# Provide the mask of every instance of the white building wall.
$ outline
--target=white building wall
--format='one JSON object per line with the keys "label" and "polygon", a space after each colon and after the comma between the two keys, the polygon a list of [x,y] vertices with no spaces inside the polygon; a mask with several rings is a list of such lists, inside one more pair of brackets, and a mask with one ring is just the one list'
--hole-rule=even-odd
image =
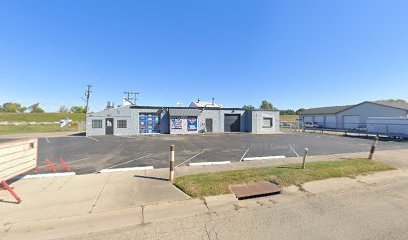
{"label": "white building wall", "polygon": [[[105,135],[105,124],[106,118],[114,118],[114,126],[113,135],[135,135],[139,134],[139,113],[160,113],[161,117],[160,121],[161,127],[161,133],[167,134],[170,133],[169,124],[170,126],[170,118],[166,108],[147,108],[145,109],[131,108],[127,106],[117,108],[104,110],[100,112],[88,114],[86,118],[86,136],[92,136]],[[205,128],[205,119],[209,118],[213,119],[213,133],[224,133],[224,120],[225,114],[240,114],[240,132],[246,132],[271,133],[279,131],[279,111],[266,111],[222,109],[205,109],[198,115],[198,131],[196,133]],[[262,123],[263,117],[271,117],[275,120],[272,128],[262,128]],[[102,128],[92,128],[92,120],[102,120]],[[127,128],[117,128],[117,120],[127,120]]]}
{"label": "white building wall", "polygon": [[364,102],[366,103],[359,104],[351,108],[337,114],[337,128],[344,128],[344,124],[343,122],[344,116],[360,116],[360,124],[365,125],[369,117],[407,117],[407,110],[405,110],[384,106],[372,103]]}
{"label": "white building wall", "polygon": [[221,118],[221,116],[220,111],[214,110],[202,110],[201,114],[198,117],[198,125],[199,131],[203,130],[207,130],[205,128],[205,122],[207,118],[212,119],[213,123],[213,131],[211,132],[217,133],[222,132],[220,126],[224,124],[223,118]]}
{"label": "white building wall", "polygon": [[[86,118],[86,135],[89,136],[105,135],[105,122],[106,118],[114,118],[114,135],[132,135],[136,134],[135,131],[136,127],[134,121],[132,121],[132,110],[127,106],[122,107],[109,109],[104,110],[100,112],[88,114]],[[102,120],[102,128],[92,128],[92,120]],[[117,128],[117,120],[127,120],[127,128]]]}
{"label": "white building wall", "polygon": [[[280,119],[280,115],[278,111],[251,111],[252,119],[251,123],[252,129],[251,129],[253,133],[274,133],[279,132],[280,126],[279,128]],[[265,118],[272,118],[273,120],[273,126],[271,127],[264,127],[263,124],[263,119]]]}
{"label": "white building wall", "polygon": [[406,117],[372,117],[374,118],[369,118],[367,121],[367,129],[369,133],[386,134],[395,135],[408,136],[408,118]]}

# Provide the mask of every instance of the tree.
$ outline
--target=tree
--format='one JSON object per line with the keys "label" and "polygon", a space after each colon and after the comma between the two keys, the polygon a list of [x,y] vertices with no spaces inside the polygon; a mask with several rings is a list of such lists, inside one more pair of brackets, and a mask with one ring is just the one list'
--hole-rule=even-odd
{"label": "tree", "polygon": [[276,108],[272,105],[273,104],[265,100],[263,100],[261,106],[260,104],[260,109],[267,110],[277,110],[277,108]]}
{"label": "tree", "polygon": [[32,105],[27,109],[29,109],[31,113],[44,113],[45,111],[41,108],[39,107],[39,103],[36,103]]}
{"label": "tree", "polygon": [[70,110],[64,105],[62,105],[62,107],[61,105],[58,111],[58,112],[62,113],[66,113]]}
{"label": "tree", "polygon": [[307,109],[301,108],[299,109],[295,112],[298,116],[299,115],[303,114],[306,110]]}
{"label": "tree", "polygon": [[72,106],[70,110],[72,113],[86,113],[86,109],[84,107],[80,106]]}
{"label": "tree", "polygon": [[17,103],[9,102],[5,102],[7,103],[2,104],[2,106],[0,106],[0,112],[18,113],[21,113],[27,110],[27,108],[26,107],[22,107],[21,104]]}
{"label": "tree", "polygon": [[241,108],[245,109],[249,109],[247,110],[254,109],[255,109],[255,107],[251,105],[245,105]]}
{"label": "tree", "polygon": [[295,115],[295,111],[291,109],[287,109],[289,110],[280,110],[280,115]]}
{"label": "tree", "polygon": [[405,103],[407,103],[407,101],[403,99],[388,99],[384,100],[380,100],[378,101],[390,102]]}

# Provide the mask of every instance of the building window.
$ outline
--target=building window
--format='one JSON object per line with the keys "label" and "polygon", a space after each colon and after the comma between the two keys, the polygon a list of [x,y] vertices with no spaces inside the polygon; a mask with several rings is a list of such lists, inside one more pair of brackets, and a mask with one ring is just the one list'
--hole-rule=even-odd
{"label": "building window", "polygon": [[117,120],[117,128],[127,128],[127,120]]}
{"label": "building window", "polygon": [[269,128],[273,127],[273,118],[263,118],[263,126],[261,126],[265,128]]}
{"label": "building window", "polygon": [[102,120],[92,120],[92,128],[102,128]]}

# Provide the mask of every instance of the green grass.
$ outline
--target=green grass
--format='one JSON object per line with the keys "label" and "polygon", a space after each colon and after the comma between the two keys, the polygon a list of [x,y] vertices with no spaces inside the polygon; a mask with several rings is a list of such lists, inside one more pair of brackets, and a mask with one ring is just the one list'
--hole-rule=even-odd
{"label": "green grass", "polygon": [[299,119],[299,115],[280,115],[280,121],[298,121]]}
{"label": "green grass", "polygon": [[74,121],[85,121],[85,114],[83,113],[0,113],[0,121],[15,122],[58,122],[63,118],[69,118],[73,120]]}
{"label": "green grass", "polygon": [[284,165],[275,167],[253,168],[242,170],[227,171],[214,173],[208,173],[193,175],[178,177],[175,181],[175,185],[187,194],[193,197],[200,197],[224,194],[230,194],[229,185],[265,181],[273,182],[282,186],[296,185],[300,185],[306,182],[338,177],[352,177],[359,175],[381,171],[392,170],[395,168],[377,161],[362,159],[352,159],[348,160],[324,162],[308,163],[305,170],[300,169],[301,165],[299,164]]}
{"label": "green grass", "polygon": [[53,124],[51,125],[38,125],[18,126],[0,126],[0,135],[10,134],[27,133],[42,133],[61,132],[66,132],[70,131],[74,132],[77,131],[77,128],[64,128],[61,130],[58,124]]}

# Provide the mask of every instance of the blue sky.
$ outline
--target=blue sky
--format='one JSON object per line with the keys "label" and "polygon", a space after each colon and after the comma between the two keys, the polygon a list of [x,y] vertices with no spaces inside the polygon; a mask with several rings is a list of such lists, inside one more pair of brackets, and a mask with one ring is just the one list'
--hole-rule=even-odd
{"label": "blue sky", "polygon": [[38,102],[48,111],[56,111],[60,105],[81,105],[86,83],[94,85],[90,106],[93,111],[102,110],[109,100],[119,104],[124,91],[139,91],[140,105],[175,105],[179,99],[186,105],[194,98],[209,99],[215,97],[216,101],[230,107],[240,107],[245,104],[258,106],[263,99],[269,100],[280,109],[348,104],[369,100],[393,98],[408,98],[408,1],[387,0],[295,1],[226,1],[167,1],[43,1],[1,1],[0,6],[0,103],[7,101],[16,101],[27,105]]}

